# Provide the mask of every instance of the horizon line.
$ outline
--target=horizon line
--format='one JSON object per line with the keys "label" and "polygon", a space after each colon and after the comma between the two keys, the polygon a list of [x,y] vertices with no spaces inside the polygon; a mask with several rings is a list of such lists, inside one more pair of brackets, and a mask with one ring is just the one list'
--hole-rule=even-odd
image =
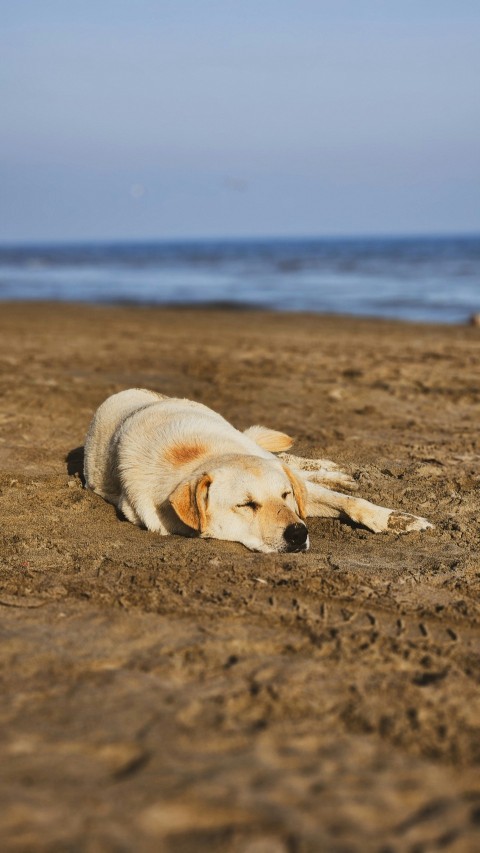
{"label": "horizon line", "polygon": [[420,240],[469,239],[480,239],[480,230],[474,231],[467,231],[411,232],[359,232],[328,234],[269,234],[250,236],[246,235],[190,236],[113,237],[57,238],[23,239],[8,241],[0,240],[0,250],[21,248],[76,247],[96,245],[127,245],[205,243],[245,243],[278,242],[282,241],[291,242],[335,241],[376,240]]}

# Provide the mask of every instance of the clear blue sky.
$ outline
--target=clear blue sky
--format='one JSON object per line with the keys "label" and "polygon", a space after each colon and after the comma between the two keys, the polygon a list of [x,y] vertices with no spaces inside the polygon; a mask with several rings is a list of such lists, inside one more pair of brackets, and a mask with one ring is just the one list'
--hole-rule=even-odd
{"label": "clear blue sky", "polygon": [[0,0],[0,242],[14,241],[284,235],[309,235],[480,232],[480,0],[156,0]]}

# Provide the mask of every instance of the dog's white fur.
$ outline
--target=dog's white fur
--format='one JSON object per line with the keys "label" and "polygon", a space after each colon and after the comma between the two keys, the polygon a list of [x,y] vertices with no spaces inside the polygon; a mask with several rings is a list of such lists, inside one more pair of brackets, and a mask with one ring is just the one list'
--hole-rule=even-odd
{"label": "dog's white fur", "polygon": [[98,408],[89,429],[85,445],[85,485],[116,506],[129,521],[161,534],[193,535],[239,542],[252,550],[266,552],[306,550],[310,544],[304,522],[306,516],[345,517],[375,532],[391,531],[398,533],[424,529],[433,526],[423,518],[377,506],[365,500],[333,491],[328,486],[339,485],[352,489],[357,485],[333,463],[323,460],[309,460],[283,453],[293,442],[286,434],[258,426],[240,432],[214,411],[203,405],[189,400],[172,398],[144,389],[130,389],[111,396]]}

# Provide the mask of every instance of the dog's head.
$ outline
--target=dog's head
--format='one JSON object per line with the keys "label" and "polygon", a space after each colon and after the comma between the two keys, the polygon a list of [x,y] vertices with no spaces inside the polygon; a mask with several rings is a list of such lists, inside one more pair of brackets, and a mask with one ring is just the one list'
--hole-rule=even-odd
{"label": "dog's head", "polygon": [[308,532],[305,522],[306,494],[305,485],[279,460],[253,456],[229,455],[221,458],[209,467],[199,469],[188,479],[179,484],[170,497],[170,502],[179,518],[187,525],[197,531],[202,538],[212,538],[240,542],[253,551],[269,552],[306,551],[309,546]]}

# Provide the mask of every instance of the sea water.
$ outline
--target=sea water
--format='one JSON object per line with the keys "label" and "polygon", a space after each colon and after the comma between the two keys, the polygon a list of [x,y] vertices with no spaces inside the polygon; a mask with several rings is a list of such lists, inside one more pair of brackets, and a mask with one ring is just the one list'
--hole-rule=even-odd
{"label": "sea water", "polygon": [[47,300],[164,305],[217,305],[342,314],[452,323],[465,321],[474,313],[480,312],[480,236],[409,238],[204,240],[167,242],[109,243],[0,247],[0,300]]}

